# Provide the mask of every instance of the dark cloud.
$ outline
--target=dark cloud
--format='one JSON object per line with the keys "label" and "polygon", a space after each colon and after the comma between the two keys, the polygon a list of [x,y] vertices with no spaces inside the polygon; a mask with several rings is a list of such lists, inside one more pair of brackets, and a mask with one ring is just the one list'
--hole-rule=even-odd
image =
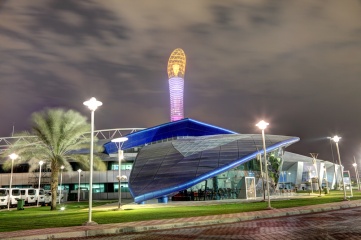
{"label": "dark cloud", "polygon": [[34,0],[30,1],[0,1],[0,106],[2,113],[0,135],[9,136],[14,122],[16,131],[30,128],[28,120],[32,112],[48,107],[72,108],[89,115],[82,103],[93,95],[105,103],[96,113],[96,129],[104,129],[122,127],[148,127],[169,121],[169,98],[166,68],[170,53],[176,48],[183,48],[187,56],[187,64],[185,78],[185,116],[244,133],[258,132],[254,125],[262,117],[271,123],[267,133],[300,136],[302,141],[289,148],[297,153],[319,152],[319,158],[331,159],[330,145],[325,137],[337,134],[342,135],[341,154],[346,162],[351,162],[353,155],[361,159],[361,138],[357,130],[361,117],[359,109],[360,96],[361,56],[361,1],[304,1],[282,1],[248,0],[223,2],[204,0],[196,1],[186,0],[176,6],[173,2],[139,0],[120,3],[116,0],[102,1],[57,1]]}

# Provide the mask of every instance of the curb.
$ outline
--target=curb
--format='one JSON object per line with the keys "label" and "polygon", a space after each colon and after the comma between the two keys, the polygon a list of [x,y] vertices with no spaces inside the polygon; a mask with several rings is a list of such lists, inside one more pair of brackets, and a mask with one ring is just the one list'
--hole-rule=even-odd
{"label": "curb", "polygon": [[89,237],[101,235],[137,232],[142,232],[156,230],[164,230],[176,228],[192,227],[219,224],[233,223],[246,221],[280,217],[300,215],[321,212],[331,211],[350,208],[361,207],[361,200],[357,200],[350,202],[342,202],[307,206],[299,207],[278,209],[257,211],[258,212],[245,212],[233,214],[227,214],[201,217],[197,217],[174,219],[134,222],[111,224],[103,224],[91,226],[81,226],[58,228],[53,228],[33,230],[27,230],[15,232],[5,232],[6,238],[0,237],[2,239],[14,239],[18,240],[23,239],[51,239],[62,238]]}

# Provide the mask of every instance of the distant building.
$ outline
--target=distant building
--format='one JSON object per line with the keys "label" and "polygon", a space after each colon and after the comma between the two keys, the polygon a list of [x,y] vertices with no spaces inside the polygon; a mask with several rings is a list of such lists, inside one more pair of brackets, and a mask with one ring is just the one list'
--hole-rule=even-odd
{"label": "distant building", "polygon": [[[139,204],[151,199],[156,199],[160,202],[166,202],[170,199],[177,200],[211,200],[233,198],[261,197],[263,193],[262,184],[266,180],[261,178],[259,154],[263,155],[261,134],[239,134],[233,131],[191,119],[186,118],[145,129],[130,129],[126,135],[128,139],[122,146],[125,158],[121,166],[121,175],[126,175],[128,180],[121,181],[121,190],[118,186],[118,147],[110,140],[116,137],[101,130],[97,131],[97,136],[105,136],[97,143],[104,146],[104,152],[99,154],[107,166],[107,171],[94,171],[93,180],[93,199],[117,199],[120,190],[123,198],[133,199]],[[284,151],[286,147],[299,141],[299,137],[294,137],[274,135],[265,135],[269,174],[270,190],[271,195],[278,195],[284,190],[290,191],[296,188],[301,189],[318,191],[318,179],[322,187],[336,188],[340,184],[341,176],[338,165],[319,159],[313,164],[312,158]],[[71,162],[72,169],[66,169],[63,173],[62,191],[67,194],[69,200],[76,200],[74,196],[78,187],[82,189],[82,197],[87,199],[89,186],[89,171],[81,171],[79,187],[79,165],[75,162]],[[13,188],[37,187],[40,172],[27,172],[29,168],[25,163],[14,168],[13,183]],[[6,159],[0,159],[0,187],[8,187],[10,178],[10,172],[4,172],[1,167]],[[45,189],[50,189],[50,170],[44,163],[41,186]],[[89,153],[89,149],[84,149],[83,153]],[[2,142],[8,141],[0,138]]]}

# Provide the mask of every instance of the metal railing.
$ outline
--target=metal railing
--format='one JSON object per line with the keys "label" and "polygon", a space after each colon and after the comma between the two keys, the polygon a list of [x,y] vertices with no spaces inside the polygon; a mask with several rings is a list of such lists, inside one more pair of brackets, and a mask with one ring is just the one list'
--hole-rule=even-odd
{"label": "metal railing", "polygon": [[[94,133],[95,137],[99,139],[112,139],[117,137],[121,137],[132,133],[138,131],[145,129],[143,128],[114,128],[116,129],[111,129],[95,130]],[[27,139],[32,138],[36,136],[17,136],[15,137],[0,137],[0,153],[11,146],[15,144],[20,142],[27,143],[32,143]],[[90,136],[90,132],[88,132],[81,135],[84,137],[89,134]]]}

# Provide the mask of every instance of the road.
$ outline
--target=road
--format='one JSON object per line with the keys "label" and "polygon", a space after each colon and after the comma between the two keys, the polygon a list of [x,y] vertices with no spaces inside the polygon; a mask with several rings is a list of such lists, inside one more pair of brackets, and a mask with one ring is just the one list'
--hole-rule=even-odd
{"label": "road", "polygon": [[337,239],[345,239],[349,240],[356,239],[361,239],[361,208],[356,208],[303,215],[251,221],[228,224],[223,224],[217,225],[176,229],[135,233],[125,233],[117,235],[100,236],[80,239],[116,240],[114,239],[135,240],[175,240],[198,239],[245,239],[250,240],[275,239],[279,240],[302,239],[306,239],[310,240],[317,239],[326,239],[330,240]]}

